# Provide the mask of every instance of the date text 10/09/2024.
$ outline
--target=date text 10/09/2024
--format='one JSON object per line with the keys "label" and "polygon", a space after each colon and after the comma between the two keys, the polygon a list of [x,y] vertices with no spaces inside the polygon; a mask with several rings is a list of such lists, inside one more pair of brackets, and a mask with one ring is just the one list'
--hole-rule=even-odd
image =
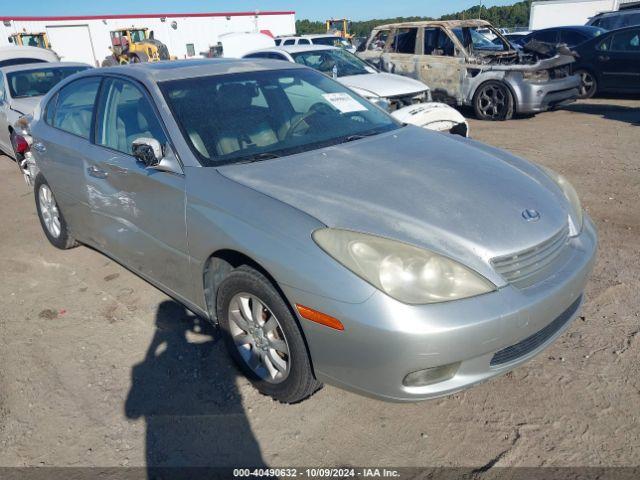
{"label": "date text 10/09/2024", "polygon": [[233,474],[234,478],[252,477],[257,478],[335,478],[393,478],[401,476],[397,470],[382,468],[305,468],[301,469],[297,468],[273,468],[269,469],[234,469]]}

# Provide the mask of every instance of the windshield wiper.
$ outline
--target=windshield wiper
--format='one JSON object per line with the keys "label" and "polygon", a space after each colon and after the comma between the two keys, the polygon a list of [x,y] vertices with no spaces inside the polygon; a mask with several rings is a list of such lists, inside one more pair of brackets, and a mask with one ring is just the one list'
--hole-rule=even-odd
{"label": "windshield wiper", "polygon": [[376,131],[372,131],[374,132],[370,132],[358,134],[348,135],[350,136],[345,137],[341,143],[346,143],[366,138],[367,137],[378,135],[378,134],[382,132]]}
{"label": "windshield wiper", "polygon": [[274,153],[267,152],[259,153],[245,157],[238,161],[233,163],[237,164],[241,164],[250,163],[266,160],[278,158],[281,156]]}

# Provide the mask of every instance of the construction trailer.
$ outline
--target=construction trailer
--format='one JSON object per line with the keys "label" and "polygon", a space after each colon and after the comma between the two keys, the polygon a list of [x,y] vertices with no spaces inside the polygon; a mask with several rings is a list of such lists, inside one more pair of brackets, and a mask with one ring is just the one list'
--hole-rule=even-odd
{"label": "construction trailer", "polygon": [[0,16],[0,46],[9,45],[9,38],[17,33],[24,32],[46,32],[51,48],[65,61],[84,62],[98,67],[111,52],[109,48],[112,44],[110,32],[128,27],[147,28],[154,33],[154,37],[166,45],[171,55],[180,58],[198,57],[201,53],[218,44],[218,37],[227,33],[262,32],[274,36],[295,34],[295,11],[255,11],[251,12],[190,13],[172,13],[116,15],[37,17]]}
{"label": "construction trailer", "polygon": [[534,1],[531,5],[530,24],[529,26],[530,30],[536,30],[560,26],[577,25],[585,25],[589,19],[600,13],[610,11],[615,11],[626,8],[640,7],[640,0],[546,0],[544,1]]}

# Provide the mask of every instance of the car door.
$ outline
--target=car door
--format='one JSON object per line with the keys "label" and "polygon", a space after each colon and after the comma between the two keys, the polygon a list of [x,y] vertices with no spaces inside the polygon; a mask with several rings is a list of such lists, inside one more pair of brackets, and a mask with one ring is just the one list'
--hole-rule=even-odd
{"label": "car door", "polygon": [[49,99],[44,109],[43,121],[34,122],[31,131],[33,142],[31,149],[39,167],[51,188],[70,228],[78,239],[84,241],[88,239],[91,233],[91,221],[88,208],[88,199],[84,176],[87,160],[92,155],[94,148],[90,141],[94,106],[102,77],[93,76],[79,79],[68,83]]}
{"label": "car door", "polygon": [[449,33],[440,27],[425,27],[423,34],[423,44],[422,55],[419,61],[419,79],[429,86],[434,100],[448,103],[461,104],[463,100],[462,89],[463,77],[465,70],[465,58]]}
{"label": "car door", "polygon": [[420,29],[416,27],[403,28],[392,29],[390,42],[386,46],[382,58],[383,70],[388,72],[402,75],[412,77],[417,79],[419,75],[418,68],[419,53],[417,49],[420,43],[418,38]]}
{"label": "car door", "polygon": [[98,246],[133,270],[183,297],[190,297],[189,266],[185,221],[185,183],[183,174],[157,170],[152,167],[147,168],[132,155],[132,141],[142,138],[153,138],[162,145],[166,156],[175,156],[174,151],[152,100],[144,88],[136,82],[118,78],[107,78],[102,86],[96,113],[95,143],[97,151],[91,158],[86,171],[86,182],[90,192],[89,201],[94,223],[94,235]]}
{"label": "car door", "polygon": [[1,71],[0,74],[0,150],[6,153],[11,153],[12,146],[10,141],[9,128],[10,127],[8,113],[9,104],[8,93],[5,86],[4,75]]}
{"label": "car door", "polygon": [[609,90],[614,90],[628,92],[640,91],[640,27],[617,32],[613,34],[610,42],[608,51],[600,51],[596,56],[596,61],[601,72],[602,82],[602,88]]}

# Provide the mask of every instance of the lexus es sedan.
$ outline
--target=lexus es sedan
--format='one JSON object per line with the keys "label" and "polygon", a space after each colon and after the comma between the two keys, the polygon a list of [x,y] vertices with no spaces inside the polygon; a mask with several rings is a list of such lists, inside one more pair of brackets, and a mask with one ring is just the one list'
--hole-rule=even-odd
{"label": "lexus es sedan", "polygon": [[34,187],[37,210],[46,238],[61,250],[83,243],[103,252],[220,327],[231,357],[259,391],[287,404],[301,401],[327,383],[390,401],[415,401],[446,395],[504,373],[536,356],[568,328],[578,311],[597,248],[597,235],[572,186],[560,175],[482,143],[398,123],[386,113],[331,78],[307,67],[273,60],[200,60],[140,64],[79,73],[58,85],[43,99],[29,126],[30,145],[39,170]]}

